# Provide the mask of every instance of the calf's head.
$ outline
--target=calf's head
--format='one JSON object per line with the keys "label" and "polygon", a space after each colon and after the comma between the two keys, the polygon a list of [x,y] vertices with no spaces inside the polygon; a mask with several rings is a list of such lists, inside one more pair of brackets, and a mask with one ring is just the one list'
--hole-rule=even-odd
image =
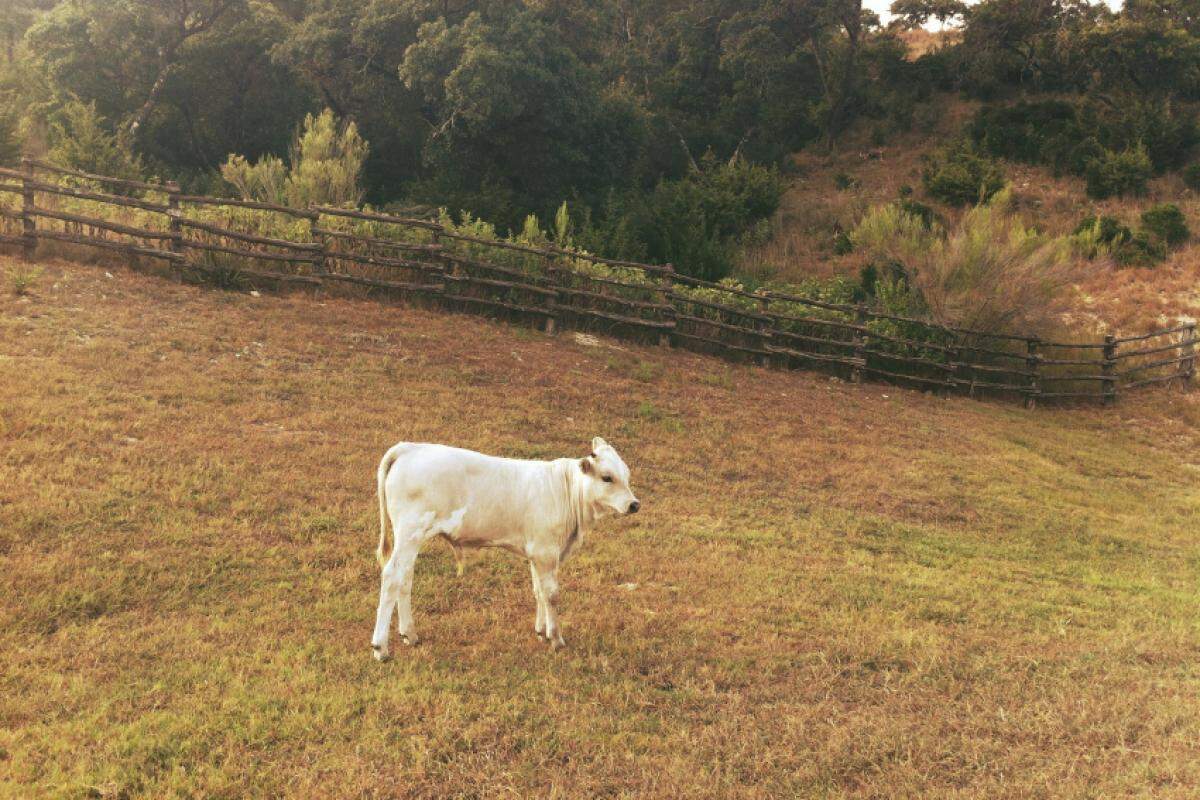
{"label": "calf's head", "polygon": [[583,489],[585,502],[589,503],[600,515],[637,513],[640,503],[629,486],[630,470],[614,448],[598,436],[592,440],[592,453],[580,461],[580,469],[584,476]]}

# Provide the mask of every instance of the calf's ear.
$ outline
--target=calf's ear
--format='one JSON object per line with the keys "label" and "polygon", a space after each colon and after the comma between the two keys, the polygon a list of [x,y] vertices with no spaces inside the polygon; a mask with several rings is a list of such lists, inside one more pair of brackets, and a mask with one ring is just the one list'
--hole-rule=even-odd
{"label": "calf's ear", "polygon": [[592,441],[592,447],[593,455],[598,450],[603,447],[607,446],[607,444],[603,438],[596,436]]}

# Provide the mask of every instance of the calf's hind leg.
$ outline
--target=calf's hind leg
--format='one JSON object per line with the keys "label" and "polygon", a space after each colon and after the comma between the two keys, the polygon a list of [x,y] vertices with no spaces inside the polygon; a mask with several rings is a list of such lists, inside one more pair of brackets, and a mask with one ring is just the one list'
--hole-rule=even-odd
{"label": "calf's hind leg", "polygon": [[380,597],[372,643],[376,660],[386,660],[389,656],[389,630],[393,610],[399,611],[399,631],[409,644],[417,644],[417,638],[413,624],[411,608],[411,593],[415,563],[432,517],[430,512],[416,524],[394,524],[400,520],[393,520],[393,529],[396,533],[393,551],[381,571]]}
{"label": "calf's hind leg", "polygon": [[396,547],[381,573],[380,597],[372,643],[375,658],[382,661],[389,657],[389,631],[393,611],[398,609],[400,633],[412,644],[417,643],[411,617],[411,599],[412,577],[419,545],[406,542]]}

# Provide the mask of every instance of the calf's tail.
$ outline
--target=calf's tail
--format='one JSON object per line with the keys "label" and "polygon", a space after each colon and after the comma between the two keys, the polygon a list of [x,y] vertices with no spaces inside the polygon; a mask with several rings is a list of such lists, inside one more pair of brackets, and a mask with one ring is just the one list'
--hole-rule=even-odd
{"label": "calf's tail", "polygon": [[377,471],[377,489],[380,517],[380,535],[376,553],[377,562],[381,568],[387,563],[391,550],[388,541],[388,516],[385,484],[390,469],[407,443],[400,443],[389,449],[382,458]]}

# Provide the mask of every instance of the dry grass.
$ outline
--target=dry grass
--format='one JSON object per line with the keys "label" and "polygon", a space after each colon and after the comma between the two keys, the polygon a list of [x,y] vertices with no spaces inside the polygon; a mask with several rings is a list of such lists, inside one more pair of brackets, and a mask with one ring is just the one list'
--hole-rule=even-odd
{"label": "dry grass", "polygon": [[[740,268],[759,275],[773,274],[792,281],[807,277],[855,273],[862,263],[856,255],[838,256],[833,253],[835,230],[850,231],[870,207],[896,200],[903,185],[920,191],[923,157],[957,134],[978,105],[939,96],[921,111],[930,116],[928,128],[897,135],[880,147],[871,142],[870,130],[877,124],[866,120],[840,140],[832,153],[815,146],[792,157],[798,174],[785,194],[779,210],[771,221],[772,237],[765,245],[750,250],[743,255]],[[845,189],[836,188],[839,174],[853,179],[856,185]]]}
{"label": "dry grass", "polygon": [[[1148,393],[1111,410],[1037,411],[732,366],[686,353],[579,343],[473,319],[350,300],[243,295],[193,289],[130,272],[51,263],[29,298],[0,297],[0,797],[847,797],[862,798],[1195,797],[1200,719],[1197,450],[1200,409],[1196,394]],[[434,439],[521,457],[581,453],[593,434],[604,434],[628,459],[646,510],[591,537],[563,575],[567,651],[553,655],[535,641],[526,569],[504,554],[483,554],[456,580],[449,552],[437,547],[420,559],[414,599],[425,642],[381,666],[368,651],[375,599],[373,469],[381,451],[397,439]]]}

